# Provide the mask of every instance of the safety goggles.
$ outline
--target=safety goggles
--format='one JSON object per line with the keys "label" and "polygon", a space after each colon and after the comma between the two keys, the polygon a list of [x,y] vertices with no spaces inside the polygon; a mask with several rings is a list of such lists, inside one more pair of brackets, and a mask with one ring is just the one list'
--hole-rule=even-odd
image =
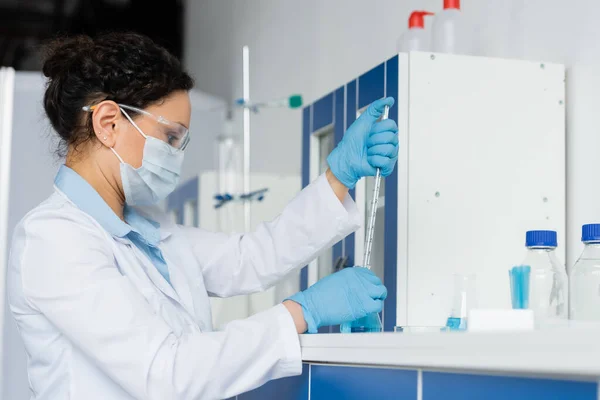
{"label": "safety goggles", "polygon": [[[146,129],[142,134],[146,134],[163,141],[175,148],[183,151],[189,143],[189,129],[179,123],[173,122],[161,116],[157,116],[145,110],[135,107],[117,103],[123,113],[132,124],[141,132],[140,128],[133,121],[125,110],[128,110],[139,114],[144,118],[148,118],[156,122],[151,130]],[[96,105],[84,106],[82,111],[90,112],[94,110]]]}

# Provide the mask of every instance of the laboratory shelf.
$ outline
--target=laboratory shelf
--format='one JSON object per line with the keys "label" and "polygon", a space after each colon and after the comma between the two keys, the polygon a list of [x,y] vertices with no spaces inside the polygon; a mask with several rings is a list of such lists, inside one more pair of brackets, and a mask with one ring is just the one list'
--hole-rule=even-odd
{"label": "laboratory shelf", "polygon": [[595,380],[600,376],[600,347],[597,342],[600,335],[600,324],[590,324],[590,326],[573,326],[525,332],[482,332],[398,333],[344,334],[300,335],[303,361],[307,363],[330,363],[350,365],[368,365],[414,369],[467,371],[518,376],[541,376]]}

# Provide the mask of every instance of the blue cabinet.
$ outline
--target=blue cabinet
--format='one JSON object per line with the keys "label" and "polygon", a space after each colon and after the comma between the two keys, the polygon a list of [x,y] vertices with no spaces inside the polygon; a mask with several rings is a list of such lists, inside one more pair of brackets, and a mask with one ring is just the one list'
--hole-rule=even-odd
{"label": "blue cabinet", "polygon": [[528,400],[533,399],[556,400],[597,400],[597,383],[573,381],[492,376],[431,372],[423,372],[423,400],[436,400],[440,399],[451,400],[474,400],[478,399],[495,400]]}
{"label": "blue cabinet", "polygon": [[291,377],[274,380],[252,391],[237,396],[238,400],[252,400],[275,399],[298,400],[307,400],[309,396],[309,366],[304,363],[302,373],[300,376]]}
{"label": "blue cabinet", "polygon": [[385,75],[386,63],[382,63],[374,68],[358,77],[357,100],[358,109],[361,109],[367,106],[374,101],[383,97],[386,96]]}
{"label": "blue cabinet", "polygon": [[313,365],[311,369],[310,400],[349,399],[392,399],[417,400],[417,371],[394,369]]}
{"label": "blue cabinet", "polygon": [[531,400],[535,399],[554,400],[598,400],[598,385],[596,381],[577,381],[518,377],[496,376],[411,370],[378,367],[320,365],[310,365],[304,364],[302,375],[273,381],[253,391],[237,396],[241,400],[265,399],[316,400],[343,399],[347,400],[378,399],[391,399],[416,400],[420,390],[423,400],[507,400]]}

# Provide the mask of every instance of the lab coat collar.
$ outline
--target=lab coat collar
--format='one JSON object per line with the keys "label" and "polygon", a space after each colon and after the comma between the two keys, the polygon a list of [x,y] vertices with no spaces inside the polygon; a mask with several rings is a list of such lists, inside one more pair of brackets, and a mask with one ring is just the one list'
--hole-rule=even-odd
{"label": "lab coat collar", "polygon": [[[59,170],[55,179],[55,186],[60,191],[77,207],[92,217],[120,243],[131,243],[130,232],[136,232],[151,245],[156,246],[163,240],[170,236],[172,232],[160,229],[160,224],[150,219],[144,209],[137,209],[133,207],[125,206],[124,213],[125,222],[118,217],[89,183],[73,170],[63,165]],[[185,292],[182,300],[177,292],[164,278],[147,257],[141,256],[139,258],[144,265],[148,275],[155,285],[165,294],[180,304],[192,314],[194,309],[190,293]],[[175,271],[176,268],[170,268],[171,278],[176,286],[183,287],[181,280],[186,278],[179,276],[179,271]]]}
{"label": "lab coat collar", "polygon": [[131,207],[125,205],[124,214],[125,221],[121,220],[106,203],[91,185],[72,169],[62,164],[57,174],[55,180],[55,186],[64,194],[80,209],[92,217],[108,232],[115,237],[120,238],[125,238],[130,232],[134,231],[138,233],[149,243],[156,246],[162,240],[169,236],[168,232],[161,233],[160,224],[150,219],[143,216]]}

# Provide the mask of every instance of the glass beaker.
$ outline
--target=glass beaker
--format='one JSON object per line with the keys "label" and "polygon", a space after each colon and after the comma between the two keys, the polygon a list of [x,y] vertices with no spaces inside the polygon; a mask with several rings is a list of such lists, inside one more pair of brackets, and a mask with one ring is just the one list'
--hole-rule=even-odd
{"label": "glass beaker", "polygon": [[378,313],[371,313],[364,317],[354,321],[346,323],[340,324],[340,333],[369,333],[382,332],[382,325],[381,320]]}
{"label": "glass beaker", "polygon": [[449,330],[453,330],[462,331],[467,329],[468,317],[468,313],[470,309],[475,307],[476,297],[475,287],[476,279],[476,274],[454,274],[454,292],[452,302],[452,308],[446,324]]}

